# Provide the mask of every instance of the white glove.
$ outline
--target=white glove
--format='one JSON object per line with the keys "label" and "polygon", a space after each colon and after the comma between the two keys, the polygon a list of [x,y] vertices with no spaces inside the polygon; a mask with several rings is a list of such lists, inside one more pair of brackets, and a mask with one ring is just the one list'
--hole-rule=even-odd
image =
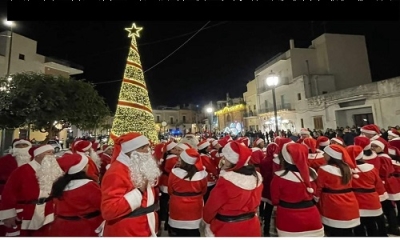
{"label": "white glove", "polygon": [[103,235],[105,223],[107,221],[103,221],[99,227],[95,230],[95,233],[97,233],[99,237],[102,237]]}

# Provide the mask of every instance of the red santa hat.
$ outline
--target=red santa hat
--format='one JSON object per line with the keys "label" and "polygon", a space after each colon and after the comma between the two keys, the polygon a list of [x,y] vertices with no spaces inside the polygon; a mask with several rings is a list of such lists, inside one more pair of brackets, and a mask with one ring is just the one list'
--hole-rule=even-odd
{"label": "red santa hat", "polygon": [[93,142],[92,143],[92,149],[96,151],[100,148],[100,143],[97,141]]}
{"label": "red santa hat", "polygon": [[330,141],[328,137],[324,136],[319,136],[317,139],[317,146],[315,147],[319,148],[320,147],[324,147],[330,145]]}
{"label": "red santa hat", "polygon": [[160,143],[158,144],[154,147],[154,151],[153,155],[156,160],[159,161],[162,159],[166,151],[166,144],[164,143]]}
{"label": "red santa hat", "polygon": [[371,141],[371,145],[373,144],[380,147],[385,153],[388,153],[387,148],[387,143],[384,139],[380,138],[379,138],[375,140],[373,140]]}
{"label": "red santa hat", "polygon": [[108,150],[113,148],[113,146],[111,145],[104,144],[102,147],[102,151],[104,152],[108,151]]}
{"label": "red santa hat", "polygon": [[209,141],[205,140],[201,142],[197,145],[198,150],[201,150],[206,148],[210,146],[210,145]]}
{"label": "red santa hat", "polygon": [[364,133],[375,135],[380,135],[380,130],[378,126],[374,124],[368,124],[370,125],[366,125],[361,128],[360,131]]}
{"label": "red santa hat", "polygon": [[226,139],[227,142],[229,142],[233,141],[232,137],[229,135],[227,135],[223,138]]}
{"label": "red santa hat", "polygon": [[396,128],[390,128],[392,129],[388,131],[388,135],[391,136],[396,137],[394,138],[399,138],[400,136],[400,134]]}
{"label": "red santa hat", "polygon": [[341,146],[336,144],[337,145],[330,145],[324,148],[324,152],[329,155],[329,156],[338,160],[342,160],[344,162],[352,169],[356,168],[356,166],[355,159],[352,159],[349,154],[345,148]]}
{"label": "red santa hat", "polygon": [[170,151],[171,150],[178,145],[178,144],[172,141],[171,141],[167,143],[166,144],[166,151]]}
{"label": "red santa hat", "polygon": [[35,149],[39,147],[37,146],[33,147],[31,147],[28,151],[28,152],[31,157],[32,160],[34,157],[34,150],[37,150]]}
{"label": "red santa hat", "polygon": [[354,145],[355,145],[359,146],[363,148],[363,150],[370,150],[371,148],[371,142],[369,138],[362,136],[358,136],[354,138]]}
{"label": "red santa hat", "polygon": [[12,146],[14,149],[16,145],[21,144],[27,144],[30,149],[32,147],[32,143],[28,140],[24,139],[14,139],[12,143]]}
{"label": "red santa hat", "polygon": [[92,146],[92,143],[90,141],[86,140],[80,140],[82,141],[77,141],[74,146],[75,153],[76,152],[81,152],[81,153],[89,151]]}
{"label": "red santa hat", "polygon": [[213,140],[211,143],[211,144],[214,148],[218,143],[218,140]]}
{"label": "red santa hat", "polygon": [[139,133],[133,132],[125,134],[124,134],[117,138],[113,139],[114,143],[114,148],[113,155],[111,161],[112,161],[117,158],[120,153],[127,153],[132,151],[149,144],[149,140],[143,135]]}
{"label": "red santa hat", "polygon": [[316,153],[316,149],[317,141],[315,139],[311,138],[307,138],[303,140],[302,143],[303,145],[307,146],[308,149],[311,150],[311,153]]}
{"label": "red santa hat", "polygon": [[33,156],[35,157],[47,151],[54,151],[54,147],[48,144],[44,145],[42,145],[37,147],[33,152]]}
{"label": "red santa hat", "polygon": [[180,158],[186,163],[191,165],[195,165],[195,166],[199,172],[200,171],[204,169],[200,158],[200,154],[194,149],[192,148],[184,150],[180,155]]}
{"label": "red santa hat", "polygon": [[303,135],[310,135],[310,132],[307,130],[309,129],[303,128],[300,130],[300,134]]}
{"label": "red santa hat", "polygon": [[346,149],[350,156],[351,157],[355,160],[362,160],[364,155],[363,154],[363,148],[360,146],[356,145],[353,145],[346,147]]}
{"label": "red santa hat", "polygon": [[339,137],[335,137],[331,139],[331,143],[332,145],[332,141],[333,141],[341,145],[344,145],[344,140],[341,138]]}
{"label": "red santa hat", "polygon": [[261,138],[259,138],[257,139],[253,142],[253,146],[256,147],[263,142],[265,141]]}
{"label": "red santa hat", "polygon": [[277,144],[273,142],[269,144],[268,143],[266,150],[266,155],[269,156],[278,157],[279,153],[279,148],[278,144]]}
{"label": "red santa hat", "polygon": [[80,154],[66,154],[68,155],[64,155],[58,159],[57,160],[58,163],[61,169],[66,173],[71,175],[80,172],[85,168],[88,163],[89,159],[85,156]]}
{"label": "red santa hat", "polygon": [[275,142],[278,146],[279,148],[279,152],[281,152],[281,149],[282,151],[284,145],[288,143],[293,143],[293,141],[289,138],[279,137],[281,138],[276,139]]}
{"label": "red santa hat", "polygon": [[236,166],[232,168],[227,170],[227,171],[231,171],[239,169],[248,164],[249,161],[252,153],[252,151],[248,148],[237,142],[231,142],[227,143],[222,150],[223,155],[226,160],[235,165]]}
{"label": "red santa hat", "polygon": [[247,137],[242,137],[241,141],[243,142],[241,143],[244,143],[246,147],[249,147],[250,143],[250,139]]}
{"label": "red santa hat", "polygon": [[388,151],[389,155],[395,156],[399,157],[400,155],[400,151],[397,147],[391,146],[388,148]]}
{"label": "red santa hat", "polygon": [[229,141],[225,138],[221,138],[223,139],[218,140],[218,144],[222,147],[224,147],[228,142]]}
{"label": "red santa hat", "polygon": [[178,146],[177,147],[181,148],[182,150],[191,149],[192,148],[189,144],[185,143],[180,143],[176,145]]}
{"label": "red santa hat", "polygon": [[308,148],[303,144],[293,143],[289,143],[284,145],[282,151],[282,155],[285,161],[290,164],[296,166],[299,171],[300,175],[308,193],[314,193],[314,189],[311,187],[309,171],[308,162]]}

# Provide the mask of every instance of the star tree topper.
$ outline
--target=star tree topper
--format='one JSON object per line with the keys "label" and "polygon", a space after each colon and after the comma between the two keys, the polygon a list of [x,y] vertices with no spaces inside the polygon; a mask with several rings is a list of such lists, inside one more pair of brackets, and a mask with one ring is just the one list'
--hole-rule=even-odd
{"label": "star tree topper", "polygon": [[140,27],[137,27],[135,23],[133,23],[131,28],[125,28],[125,30],[129,32],[128,37],[131,38],[133,36],[140,37],[140,36],[139,32],[144,28]]}

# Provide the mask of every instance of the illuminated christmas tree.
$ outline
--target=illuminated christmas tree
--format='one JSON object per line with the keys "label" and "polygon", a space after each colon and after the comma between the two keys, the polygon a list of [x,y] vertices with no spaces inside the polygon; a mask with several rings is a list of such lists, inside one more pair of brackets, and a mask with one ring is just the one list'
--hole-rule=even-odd
{"label": "illuminated christmas tree", "polygon": [[121,87],[116,111],[111,132],[110,144],[112,144],[112,139],[128,132],[139,132],[146,136],[152,143],[157,143],[158,141],[154,118],[147,89],[141,64],[139,51],[137,46],[136,37],[140,37],[139,33],[142,29],[141,27],[137,27],[135,23],[133,23],[132,27],[124,29],[129,32],[128,37],[132,38]]}

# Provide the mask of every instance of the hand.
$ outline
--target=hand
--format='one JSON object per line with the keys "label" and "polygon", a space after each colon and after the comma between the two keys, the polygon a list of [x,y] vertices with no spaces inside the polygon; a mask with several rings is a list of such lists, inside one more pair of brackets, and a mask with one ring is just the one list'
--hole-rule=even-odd
{"label": "hand", "polygon": [[9,228],[13,228],[17,226],[16,223],[16,217],[11,217],[13,218],[4,219],[3,222],[5,227]]}

